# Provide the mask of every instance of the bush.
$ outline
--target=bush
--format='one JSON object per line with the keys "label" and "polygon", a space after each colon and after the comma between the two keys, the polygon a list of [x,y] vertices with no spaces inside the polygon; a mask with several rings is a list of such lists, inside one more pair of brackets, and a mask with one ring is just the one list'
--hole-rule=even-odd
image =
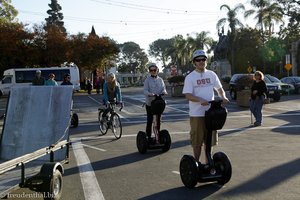
{"label": "bush", "polygon": [[231,77],[223,77],[221,80],[226,83],[229,83],[231,79]]}
{"label": "bush", "polygon": [[254,79],[253,80],[253,75],[244,75],[242,76],[237,80],[236,87],[237,90],[250,89],[253,83]]}

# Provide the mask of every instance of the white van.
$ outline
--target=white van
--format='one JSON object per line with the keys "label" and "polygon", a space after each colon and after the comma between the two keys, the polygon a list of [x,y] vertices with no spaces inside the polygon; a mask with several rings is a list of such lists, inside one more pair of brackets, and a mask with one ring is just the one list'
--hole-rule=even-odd
{"label": "white van", "polygon": [[80,79],[79,70],[77,66],[76,65],[72,65],[69,67],[60,67],[38,68],[18,68],[5,70],[3,74],[3,78],[0,83],[0,96],[4,95],[8,95],[11,87],[19,85],[21,86],[24,85],[31,85],[32,81],[35,76],[37,70],[40,70],[44,78],[47,79],[49,74],[51,73],[55,74],[55,79],[59,86],[62,82],[65,74],[70,74],[71,78],[71,82],[73,85],[75,91],[79,91],[80,89]]}

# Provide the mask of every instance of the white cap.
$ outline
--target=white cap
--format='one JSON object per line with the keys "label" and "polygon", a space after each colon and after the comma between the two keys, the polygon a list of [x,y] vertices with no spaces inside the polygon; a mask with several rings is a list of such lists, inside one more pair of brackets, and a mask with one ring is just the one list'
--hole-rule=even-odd
{"label": "white cap", "polygon": [[207,58],[207,56],[204,50],[198,50],[194,51],[192,58],[193,60],[197,57],[202,57],[200,56]]}
{"label": "white cap", "polygon": [[148,69],[150,69],[150,67],[156,67],[157,69],[157,65],[154,63],[150,63],[146,66],[148,66]]}
{"label": "white cap", "polygon": [[41,73],[41,71],[40,70],[36,70],[36,73]]}

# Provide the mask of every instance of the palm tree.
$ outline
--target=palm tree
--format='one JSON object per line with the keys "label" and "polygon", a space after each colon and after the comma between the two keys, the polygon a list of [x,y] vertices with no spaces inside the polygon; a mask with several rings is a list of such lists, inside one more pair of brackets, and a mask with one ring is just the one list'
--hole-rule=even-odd
{"label": "palm tree", "polygon": [[217,24],[217,28],[218,30],[225,25],[226,22],[230,23],[229,24],[230,29],[231,33],[229,39],[229,41],[231,45],[231,72],[234,73],[234,44],[236,32],[236,27],[238,26],[243,27],[243,25],[237,17],[238,12],[241,10],[245,10],[245,9],[244,5],[240,3],[241,4],[237,4],[232,10],[228,5],[225,4],[219,7],[221,11],[224,7],[225,8],[228,10],[227,14],[227,18],[223,18],[218,21]]}
{"label": "palm tree", "polygon": [[284,23],[283,18],[283,12],[281,8],[277,3],[273,3],[268,8],[267,6],[265,16],[263,16],[263,22],[266,30],[267,30],[269,38],[271,36],[274,31],[274,22],[277,23],[282,22],[280,23]]}
{"label": "palm tree", "polygon": [[236,27],[236,26],[240,26],[243,27],[243,25],[237,17],[238,12],[241,10],[245,10],[245,9],[244,5],[240,3],[235,6],[234,9],[231,9],[228,5],[224,4],[225,5],[220,6],[220,10],[223,10],[221,9],[226,8],[228,10],[227,14],[227,18],[223,18],[218,21],[217,24],[217,28],[218,30],[225,25],[226,22],[230,23],[229,24],[230,29],[233,34],[235,33]]}
{"label": "palm tree", "polygon": [[283,19],[283,12],[281,8],[278,3],[275,3],[271,4],[270,0],[251,0],[250,3],[253,7],[257,8],[257,10],[253,9],[246,11],[244,15],[246,19],[247,18],[252,15],[256,14],[254,18],[255,20],[256,18],[257,22],[256,26],[261,29],[261,34],[265,33],[264,32],[264,28],[268,30],[268,34],[271,34],[274,25],[273,21],[277,23],[279,22],[283,22],[282,17]]}
{"label": "palm tree", "polygon": [[206,31],[203,31],[199,33],[196,33],[196,37],[194,38],[190,36],[188,38],[188,42],[190,45],[192,49],[192,51],[195,51],[197,49],[210,49],[210,48],[212,44],[213,39],[207,35],[210,33]]}

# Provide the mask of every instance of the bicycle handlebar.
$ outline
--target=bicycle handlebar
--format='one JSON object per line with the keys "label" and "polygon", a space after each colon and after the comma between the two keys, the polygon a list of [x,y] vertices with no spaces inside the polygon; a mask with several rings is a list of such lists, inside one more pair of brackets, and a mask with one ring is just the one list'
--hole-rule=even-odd
{"label": "bicycle handlebar", "polygon": [[120,107],[119,111],[121,111],[122,110],[124,106],[123,102],[109,102],[109,101],[106,103],[107,107],[111,107],[109,106],[114,104],[115,105],[120,105]]}

